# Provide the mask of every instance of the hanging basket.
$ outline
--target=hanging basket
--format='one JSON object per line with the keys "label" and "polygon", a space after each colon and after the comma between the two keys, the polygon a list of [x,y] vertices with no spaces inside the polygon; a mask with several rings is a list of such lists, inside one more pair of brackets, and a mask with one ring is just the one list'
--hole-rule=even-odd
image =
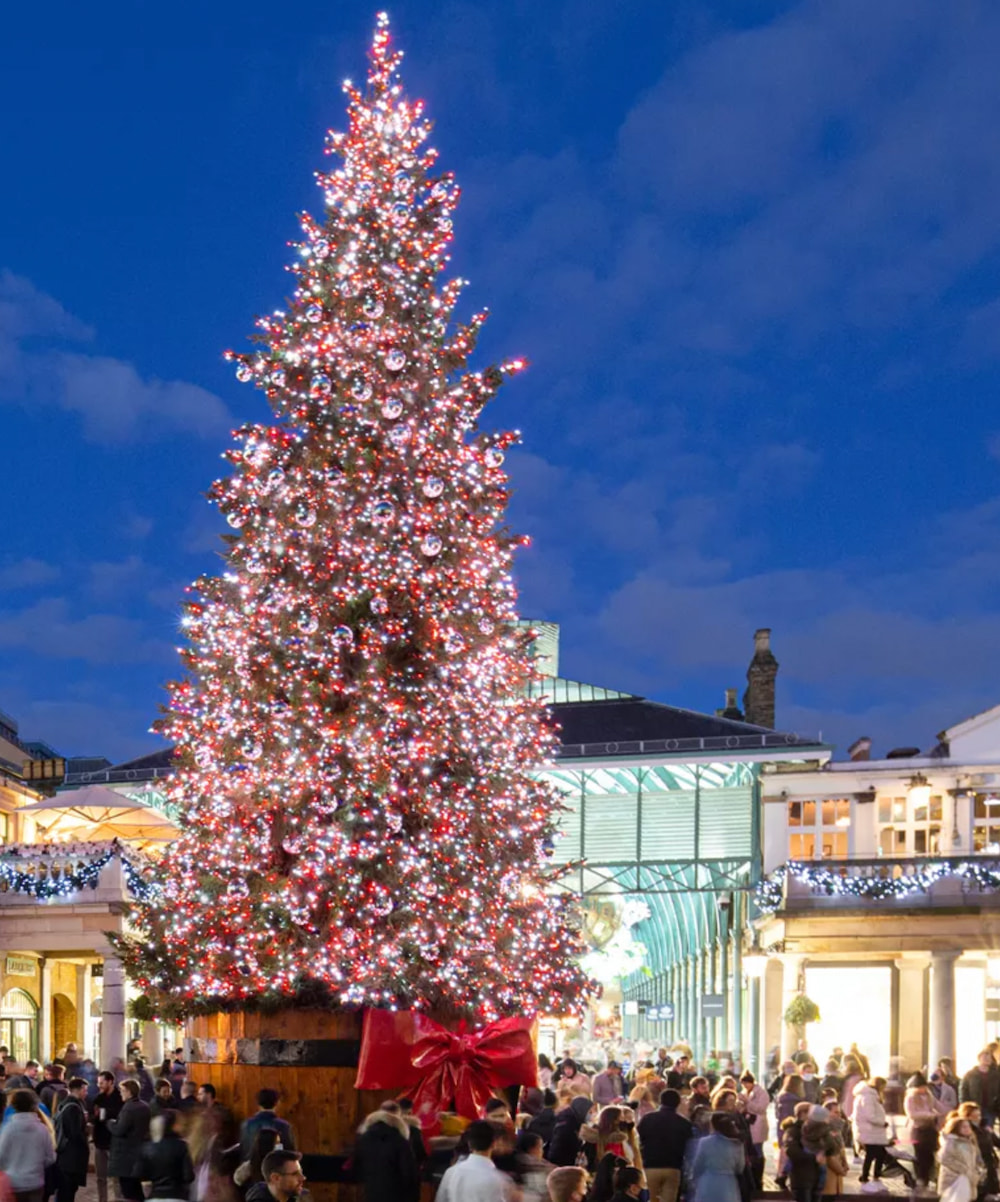
{"label": "hanging basket", "polygon": [[784,1013],[784,1020],[787,1025],[794,1027],[802,1027],[810,1023],[820,1021],[820,1011],[818,1005],[804,994],[798,994],[789,1004]]}

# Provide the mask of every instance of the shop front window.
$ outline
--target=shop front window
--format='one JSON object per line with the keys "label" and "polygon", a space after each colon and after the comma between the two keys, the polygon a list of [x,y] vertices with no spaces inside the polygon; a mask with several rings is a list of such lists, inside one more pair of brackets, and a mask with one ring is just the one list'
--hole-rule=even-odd
{"label": "shop front window", "polygon": [[8,991],[0,1000],[0,1042],[9,1048],[13,1059],[22,1067],[27,1059],[35,1058],[37,1052],[37,1008],[32,998],[23,990],[15,988]]}
{"label": "shop front window", "polygon": [[849,854],[850,799],[825,799],[817,800],[788,801],[787,818],[789,832],[788,859],[797,860],[843,858]]}
{"label": "shop front window", "polygon": [[921,789],[912,789],[909,795],[892,797],[882,796],[878,797],[879,854],[889,856],[940,855],[943,814],[943,796]]}
{"label": "shop front window", "polygon": [[973,851],[985,854],[1000,854],[1000,794],[978,792],[974,794],[973,815]]}

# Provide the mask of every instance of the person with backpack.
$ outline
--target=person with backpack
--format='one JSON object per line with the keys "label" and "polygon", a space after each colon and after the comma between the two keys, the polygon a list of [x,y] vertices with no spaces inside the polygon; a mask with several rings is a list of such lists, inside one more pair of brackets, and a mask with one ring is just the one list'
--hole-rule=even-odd
{"label": "person with backpack", "polygon": [[56,1151],[56,1202],[74,1202],[77,1190],[86,1185],[89,1161],[86,1102],[88,1084],[85,1078],[73,1076],[68,1083],[65,1094],[59,1102],[55,1117]]}

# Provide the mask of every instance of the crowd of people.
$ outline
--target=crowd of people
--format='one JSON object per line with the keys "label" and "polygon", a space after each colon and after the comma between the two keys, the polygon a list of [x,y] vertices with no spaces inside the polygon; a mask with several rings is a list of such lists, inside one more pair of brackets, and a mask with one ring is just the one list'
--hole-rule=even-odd
{"label": "crowd of people", "polygon": [[181,1048],[163,1062],[155,1078],[138,1055],[101,1072],[71,1044],[52,1063],[42,1066],[32,1059],[18,1066],[6,1047],[0,1046],[0,1084],[6,1103],[0,1130],[0,1202],[75,1202],[77,1191],[86,1185],[93,1165],[98,1202],[142,1202],[146,1197],[161,1202],[295,1202],[305,1185],[292,1126],[276,1112],[280,1097],[275,1089],[261,1089],[257,1096],[258,1110],[238,1127],[231,1112],[219,1102],[212,1084],[190,1081]]}
{"label": "crowd of people", "polygon": [[439,1115],[435,1134],[426,1140],[404,1100],[385,1103],[367,1118],[360,1132],[353,1161],[367,1202],[418,1202],[421,1181],[434,1182],[439,1202],[622,1202],[633,1197],[662,1202],[746,1202],[762,1189],[769,1153],[774,1184],[800,1202],[812,1202],[841,1193],[849,1174],[864,1192],[882,1192],[881,1178],[897,1174],[915,1194],[939,1195],[944,1202],[1000,1202],[996,1119],[1000,1112],[1000,1044],[984,1049],[976,1066],[959,1080],[947,1058],[928,1072],[880,1078],[855,1044],[824,1057],[822,1074],[804,1041],[786,1062],[774,1056],[763,1079],[713,1061],[698,1070],[688,1046],[660,1050],[657,1057],[632,1064],[611,1060],[602,1066],[539,1057],[539,1087],[492,1098],[479,1119],[467,1124],[452,1113]]}

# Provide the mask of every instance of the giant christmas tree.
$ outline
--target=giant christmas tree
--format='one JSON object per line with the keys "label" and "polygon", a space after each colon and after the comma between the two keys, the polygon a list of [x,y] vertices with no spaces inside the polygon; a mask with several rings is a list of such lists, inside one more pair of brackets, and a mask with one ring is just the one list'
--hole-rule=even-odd
{"label": "giant christmas tree", "polygon": [[342,165],[317,178],[326,202],[323,222],[304,217],[288,308],[260,320],[256,351],[232,355],[238,378],[265,391],[274,422],[243,426],[228,457],[233,469],[211,492],[231,527],[224,574],[197,580],[185,614],[187,678],[173,684],[163,731],[176,742],[180,766],[169,792],[183,813],[183,833],[167,859],[162,895],[136,917],[149,936],[122,947],[131,974],[159,1001],[182,1011],[266,1001],[400,1006],[482,1016],[567,1009],[580,1001],[588,985],[575,960],[579,943],[566,905],[549,893],[545,856],[557,803],[551,790],[531,774],[553,753],[554,737],[539,702],[525,696],[533,672],[524,635],[516,630],[510,553],[517,542],[502,526],[509,485],[501,464],[514,435],[480,432],[480,412],[519,361],[475,371],[467,365],[485,314],[461,326],[451,320],[462,282],[436,283],[446,264],[458,191],[450,175],[437,173],[421,105],[403,97],[385,16],[378,18],[366,90],[347,84],[349,132],[329,137]]}

